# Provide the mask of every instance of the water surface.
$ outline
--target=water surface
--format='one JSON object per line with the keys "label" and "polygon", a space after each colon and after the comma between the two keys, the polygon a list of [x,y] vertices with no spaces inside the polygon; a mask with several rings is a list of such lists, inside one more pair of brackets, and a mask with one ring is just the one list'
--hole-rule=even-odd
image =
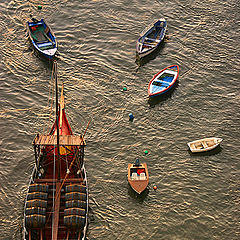
{"label": "water surface", "polygon": [[[25,24],[31,14],[37,18],[45,18],[54,31],[59,43],[59,53],[58,65],[60,85],[65,82],[66,112],[74,133],[79,134],[84,132],[89,120],[92,120],[86,135],[87,145],[85,159],[90,191],[90,214],[88,232],[88,239],[155,240],[165,239],[174,240],[202,240],[217,239],[236,240],[240,238],[239,210],[240,168],[239,106],[240,102],[239,87],[239,2],[235,0],[218,1],[214,0],[162,1],[127,1],[121,0],[63,1],[17,1],[13,0],[0,3],[1,12],[0,21],[0,83],[0,128],[1,132],[0,145],[1,156],[0,167],[0,239],[21,239],[21,232],[24,200],[29,180],[34,163],[34,156],[31,143],[36,133],[46,132],[53,122],[54,112],[50,115],[52,90],[51,67],[48,62],[36,57],[26,37]],[[140,65],[136,61],[135,46],[138,35],[148,24],[161,17],[167,18],[169,39],[155,55]],[[180,68],[179,81],[174,90],[166,97],[153,102],[148,102],[147,91],[148,83],[156,72],[172,64],[178,64]],[[137,158],[148,163],[150,177],[149,190],[140,197],[136,196],[127,184],[127,164]],[[193,155],[188,150],[186,142],[209,136],[215,136],[224,138],[221,148],[211,154]],[[133,122],[129,122],[128,113],[132,113],[135,117]],[[43,6],[41,12],[37,8],[38,4]],[[152,190],[154,185],[158,187],[157,191]],[[149,154],[145,155],[144,150],[148,150]],[[127,91],[123,91],[123,87],[127,87]]]}

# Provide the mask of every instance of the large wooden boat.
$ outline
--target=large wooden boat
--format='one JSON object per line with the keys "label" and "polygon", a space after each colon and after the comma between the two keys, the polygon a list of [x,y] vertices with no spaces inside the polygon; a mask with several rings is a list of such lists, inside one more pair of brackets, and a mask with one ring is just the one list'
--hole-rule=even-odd
{"label": "large wooden boat", "polygon": [[149,176],[148,172],[147,165],[146,163],[140,163],[138,158],[134,164],[128,164],[128,181],[133,190],[139,194],[140,194],[147,188],[149,181]]}
{"label": "large wooden boat", "polygon": [[43,18],[39,21],[33,18],[33,20],[27,22],[27,32],[31,42],[33,46],[36,50],[38,52],[45,57],[49,59],[52,59],[55,55],[57,51],[58,47],[56,38],[53,32],[50,27]]}
{"label": "large wooden boat", "polygon": [[197,140],[187,143],[191,152],[196,153],[204,152],[212,150],[219,146],[223,139],[221,138],[213,137],[209,137],[211,138],[206,138]]}
{"label": "large wooden boat", "polygon": [[[57,112],[55,121],[49,134],[47,135],[38,135],[34,138],[33,143],[35,158],[35,164],[30,181],[25,202],[24,213],[23,240],[59,240],[61,239],[68,240],[72,239],[81,240],[85,239],[87,227],[88,205],[88,190],[86,173],[84,165],[84,149],[85,145],[84,136],[80,136],[74,135],[68,122],[65,112],[64,98],[62,89],[60,104],[56,106]],[[57,96],[55,101],[58,102]]]}

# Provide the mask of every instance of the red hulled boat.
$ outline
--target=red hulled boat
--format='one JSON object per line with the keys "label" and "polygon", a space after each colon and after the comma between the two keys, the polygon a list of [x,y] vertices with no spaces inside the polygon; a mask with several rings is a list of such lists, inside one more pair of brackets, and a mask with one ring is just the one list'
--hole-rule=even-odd
{"label": "red hulled boat", "polygon": [[85,145],[84,136],[80,136],[74,135],[68,122],[65,112],[63,89],[61,95],[60,104],[58,104],[57,91],[57,79],[56,75],[56,119],[49,134],[47,135],[38,135],[34,138],[33,143],[35,155],[35,164],[29,185],[24,210],[23,240],[59,240],[61,239],[68,240],[72,239],[81,240],[85,239],[87,227],[88,205],[88,190],[86,173],[84,165],[84,149]]}

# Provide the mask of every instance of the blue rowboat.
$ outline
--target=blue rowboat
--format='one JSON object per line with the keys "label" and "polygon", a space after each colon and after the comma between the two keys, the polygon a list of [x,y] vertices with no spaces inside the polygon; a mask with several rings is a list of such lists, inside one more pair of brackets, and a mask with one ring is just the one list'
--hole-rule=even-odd
{"label": "blue rowboat", "polygon": [[43,18],[39,21],[33,18],[32,20],[34,20],[31,22],[27,21],[27,32],[31,42],[36,50],[45,57],[49,59],[52,59],[55,55],[57,51],[57,43],[56,38],[54,34]]}
{"label": "blue rowboat", "polygon": [[140,35],[140,36],[137,41],[136,47],[136,51],[137,55],[141,58],[146,56],[148,55],[158,48],[163,41],[167,30],[167,24],[166,20],[162,18],[163,19],[160,19],[146,28]]}
{"label": "blue rowboat", "polygon": [[156,74],[149,83],[148,89],[148,93],[149,97],[153,97],[158,96],[165,93],[171,89],[174,85],[178,77],[179,73],[179,66],[177,65],[172,65],[165,68]]}

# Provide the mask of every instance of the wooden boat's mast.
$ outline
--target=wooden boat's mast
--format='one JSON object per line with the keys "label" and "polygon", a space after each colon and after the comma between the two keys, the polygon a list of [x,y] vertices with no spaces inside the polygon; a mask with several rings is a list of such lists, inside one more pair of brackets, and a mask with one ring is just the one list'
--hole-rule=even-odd
{"label": "wooden boat's mast", "polygon": [[59,141],[59,122],[58,107],[59,109],[58,100],[58,90],[57,73],[57,64],[58,63],[54,62],[55,70],[55,76],[56,98],[56,120],[57,136],[57,162],[58,176],[58,180],[60,180],[60,158]]}
{"label": "wooden boat's mast", "polygon": [[61,186],[60,179],[61,175],[60,174],[60,167],[61,169],[60,162],[60,158],[59,141],[60,143],[59,136],[59,122],[58,107],[59,109],[58,102],[58,92],[57,73],[57,63],[55,60],[54,64],[55,68],[55,74],[56,100],[56,119],[57,137],[57,159],[56,157],[57,162],[58,180],[56,181],[56,195],[54,201],[53,219],[52,234],[52,238],[53,240],[57,240],[58,235],[59,219],[60,201],[60,197],[58,193],[60,193],[60,184]]}

